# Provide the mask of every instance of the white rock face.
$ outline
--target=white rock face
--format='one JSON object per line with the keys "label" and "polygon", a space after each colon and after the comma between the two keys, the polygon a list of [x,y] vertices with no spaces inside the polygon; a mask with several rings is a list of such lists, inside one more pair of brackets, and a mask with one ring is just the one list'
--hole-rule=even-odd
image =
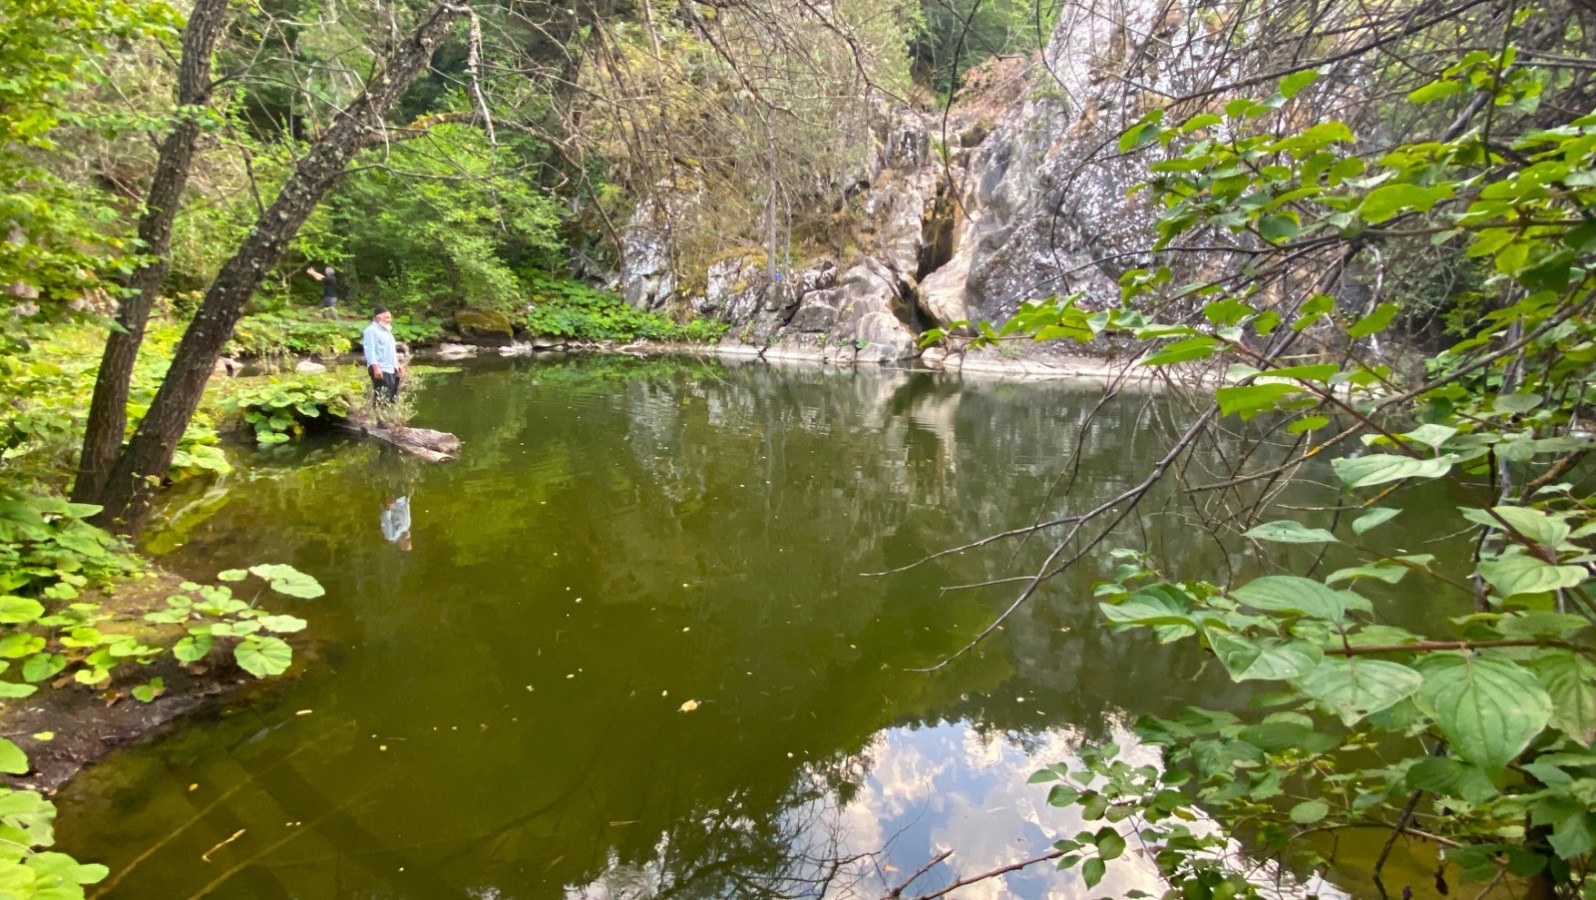
{"label": "white rock face", "polygon": [[295,372],[302,374],[318,374],[326,372],[328,368],[324,365],[310,360],[301,360],[294,367]]}
{"label": "white rock face", "polygon": [[[724,342],[728,351],[771,359],[803,357],[837,362],[896,363],[916,358],[918,333],[960,320],[1002,322],[1025,301],[1080,294],[1083,305],[1096,308],[1118,301],[1120,273],[1144,262],[1135,253],[1149,243],[1155,212],[1129,190],[1146,177],[1147,160],[1114,153],[1117,136],[1163,96],[1178,96],[1222,74],[1204,62],[1210,42],[1195,0],[1068,0],[1049,45],[1030,67],[983,89],[977,100],[945,116],[898,109],[878,134],[876,156],[851,200],[863,214],[859,258],[817,259],[773,278],[762,253],[717,262],[705,273],[677,273],[666,220],[691,209],[690,198],[641,203],[624,239],[620,281],[628,303],[653,309],[674,300],[731,325]],[[1013,352],[1042,359],[1082,352],[1072,344],[1018,342]],[[675,298],[677,286],[697,281],[706,285],[702,296]]]}

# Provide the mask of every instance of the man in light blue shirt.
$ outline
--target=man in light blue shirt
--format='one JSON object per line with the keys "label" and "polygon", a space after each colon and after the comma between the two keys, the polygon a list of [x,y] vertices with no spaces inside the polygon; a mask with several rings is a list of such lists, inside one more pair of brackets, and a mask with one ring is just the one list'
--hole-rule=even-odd
{"label": "man in light blue shirt", "polygon": [[378,405],[391,404],[396,399],[404,370],[397,357],[395,341],[391,331],[392,316],[385,306],[378,306],[375,311],[372,322],[363,332],[362,339],[365,361],[373,382],[374,398]]}

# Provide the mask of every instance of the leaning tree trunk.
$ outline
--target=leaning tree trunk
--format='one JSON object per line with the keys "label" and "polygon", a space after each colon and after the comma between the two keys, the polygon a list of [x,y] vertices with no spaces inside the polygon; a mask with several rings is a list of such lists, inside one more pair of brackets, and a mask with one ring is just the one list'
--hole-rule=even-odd
{"label": "leaning tree trunk", "polygon": [[167,374],[147,414],[112,469],[100,501],[103,508],[95,523],[129,534],[138,534],[147,519],[153,486],[161,481],[198,403],[223,346],[229,340],[249,298],[269,270],[276,265],[289,242],[356,153],[382,132],[384,116],[424,67],[454,20],[469,10],[462,5],[441,2],[409,38],[397,46],[360,96],[336,116],[332,125],[301,160],[268,209],[263,212],[232,258],[222,266],[180,343]]}
{"label": "leaning tree trunk", "polygon": [[178,77],[176,124],[160,147],[156,169],[137,230],[143,251],[151,260],[130,275],[116,318],[118,327],[109,334],[95,384],[72,498],[79,502],[95,503],[100,499],[128,426],[126,409],[132,373],[151,309],[169,269],[172,227],[188,177],[204,110],[212,95],[211,60],[214,46],[226,17],[227,0],[197,0],[184,30]]}

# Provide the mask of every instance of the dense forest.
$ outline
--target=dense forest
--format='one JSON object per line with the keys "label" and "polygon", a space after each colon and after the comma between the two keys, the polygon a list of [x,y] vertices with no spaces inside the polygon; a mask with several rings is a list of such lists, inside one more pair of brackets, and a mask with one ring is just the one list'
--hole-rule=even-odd
{"label": "dense forest", "polygon": [[[1065,571],[1113,559],[1092,597],[1112,625],[1200,645],[1234,680],[1279,683],[1256,717],[1202,710],[1136,725],[1165,765],[1133,767],[1102,748],[1042,773],[1052,801],[1094,825],[1032,860],[1077,869],[1092,887],[1127,849],[1126,825],[1175,896],[1256,896],[1230,835],[1302,872],[1330,864],[1314,835],[1389,832],[1372,885],[1399,837],[1433,841],[1454,878],[1546,897],[1590,896],[1596,822],[1596,653],[1593,646],[1590,368],[1596,364],[1596,70],[1591,2],[1557,2],[1020,3],[1013,0],[691,0],[299,2],[12,0],[0,15],[0,582],[13,699],[59,681],[108,691],[132,658],[194,661],[225,647],[251,675],[281,674],[302,621],[237,602],[228,585],[197,585],[156,624],[195,624],[167,650],[101,626],[112,614],[79,597],[147,566],[131,549],[163,486],[228,469],[218,430],[240,421],[266,446],[351,411],[364,387],[335,371],[258,384],[212,379],[219,361],[329,359],[350,350],[373,306],[393,311],[395,337],[419,345],[449,334],[755,344],[785,333],[828,353],[840,342],[893,346],[882,361],[1044,357],[1062,347],[1112,360],[1111,394],[1133,379],[1157,383],[1188,412],[1158,459],[1117,497],[957,549],[1038,537],[1053,549],[957,660]],[[1145,501],[1172,487],[1216,546],[1252,548],[1237,571],[1189,571],[1126,535]],[[4,825],[22,835],[0,865],[73,890],[103,874],[48,854],[48,803],[20,790]],[[1444,485],[1469,551],[1451,562],[1397,531],[1406,490]],[[1329,459],[1337,484],[1329,529],[1278,501],[1292,480]],[[1423,580],[1468,605],[1462,616],[1388,616],[1407,583]],[[290,566],[257,565],[222,573],[295,598],[321,589]],[[30,771],[18,745],[0,738],[0,770]],[[1324,555],[1345,550],[1359,561],[1321,573]],[[1065,497],[1079,469],[1064,458],[1057,490]],[[128,688],[146,702],[165,690],[152,679]]]}

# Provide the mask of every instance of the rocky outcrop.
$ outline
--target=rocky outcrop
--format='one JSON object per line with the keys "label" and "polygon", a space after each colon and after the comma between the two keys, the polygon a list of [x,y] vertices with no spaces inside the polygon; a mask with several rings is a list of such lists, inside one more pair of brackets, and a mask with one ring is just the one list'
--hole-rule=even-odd
{"label": "rocky outcrop", "polygon": [[[623,237],[621,290],[630,304],[652,308],[684,304],[732,325],[722,345],[725,352],[771,358],[804,357],[840,363],[897,363],[919,356],[918,337],[929,327],[1008,319],[1024,301],[1076,294],[1088,308],[1117,301],[1119,273],[1146,261],[1136,253],[1147,244],[1154,213],[1129,189],[1146,177],[1145,161],[1113,153],[1116,137],[1159,96],[1177,96],[1214,72],[1201,69],[1205,38],[1166,5],[1138,0],[1099,11],[1087,0],[1068,6],[1048,47],[1036,60],[991,65],[969,84],[961,103],[946,115],[897,109],[880,132],[871,170],[850,200],[858,230],[857,252],[847,258],[815,257],[782,272],[760,249],[717,262],[705,274],[675,271],[671,218],[690,212],[690,198],[645,204]],[[1040,360],[1082,352],[1074,345],[1019,343],[1002,355]],[[704,283],[703,292],[679,297],[681,285]]]}
{"label": "rocky outcrop", "polygon": [[514,339],[514,327],[509,318],[502,313],[490,310],[464,309],[454,312],[454,327],[461,336],[475,341],[508,343]]}

